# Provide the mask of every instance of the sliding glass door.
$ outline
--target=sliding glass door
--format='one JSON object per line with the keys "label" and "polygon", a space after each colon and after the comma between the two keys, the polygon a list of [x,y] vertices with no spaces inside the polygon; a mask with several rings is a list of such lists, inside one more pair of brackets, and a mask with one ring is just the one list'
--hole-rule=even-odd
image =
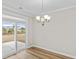
{"label": "sliding glass door", "polygon": [[26,42],[26,25],[25,27],[26,23],[24,22],[15,22],[11,21],[7,20],[9,21],[3,21],[3,22],[2,26],[3,24],[2,28],[3,26],[2,31],[3,31],[2,34],[2,42],[3,48],[2,55],[3,53],[3,58],[5,58],[11,55],[15,54],[20,51],[26,48],[25,46]]}

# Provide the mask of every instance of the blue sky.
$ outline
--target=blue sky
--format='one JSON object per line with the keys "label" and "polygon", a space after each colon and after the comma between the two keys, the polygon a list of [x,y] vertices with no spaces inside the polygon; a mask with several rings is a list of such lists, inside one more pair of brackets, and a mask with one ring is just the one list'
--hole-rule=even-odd
{"label": "blue sky", "polygon": [[[13,26],[14,22],[8,21],[3,21],[2,26],[5,27],[13,27],[14,25]],[[17,24],[18,27],[25,27],[25,23],[21,22],[23,23],[19,22]]]}

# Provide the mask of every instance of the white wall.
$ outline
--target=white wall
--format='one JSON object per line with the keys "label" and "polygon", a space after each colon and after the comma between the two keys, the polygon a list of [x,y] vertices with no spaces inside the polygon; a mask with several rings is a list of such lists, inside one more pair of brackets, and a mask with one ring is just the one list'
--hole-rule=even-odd
{"label": "white wall", "polygon": [[75,13],[75,7],[67,9],[61,11],[55,12],[49,15],[51,15],[52,16],[52,20],[44,26],[43,26],[39,23],[37,21],[36,22],[34,18],[33,21],[33,34],[32,32],[33,36],[33,44],[36,46],[42,47],[47,49],[48,50],[62,52],[60,53],[66,54],[71,56],[75,56],[75,48],[76,50],[75,45],[76,44],[75,41],[76,41],[75,34],[75,20],[76,22]]}

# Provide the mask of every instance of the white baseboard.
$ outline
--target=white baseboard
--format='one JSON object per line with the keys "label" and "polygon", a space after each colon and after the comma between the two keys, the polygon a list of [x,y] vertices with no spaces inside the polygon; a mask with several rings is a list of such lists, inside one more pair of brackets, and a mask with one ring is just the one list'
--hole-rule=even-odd
{"label": "white baseboard", "polygon": [[56,51],[49,49],[39,46],[35,45],[32,45],[32,47],[36,47],[44,49],[48,51],[53,52],[59,54],[70,57],[76,59],[76,56],[68,55],[68,54],[57,51]]}

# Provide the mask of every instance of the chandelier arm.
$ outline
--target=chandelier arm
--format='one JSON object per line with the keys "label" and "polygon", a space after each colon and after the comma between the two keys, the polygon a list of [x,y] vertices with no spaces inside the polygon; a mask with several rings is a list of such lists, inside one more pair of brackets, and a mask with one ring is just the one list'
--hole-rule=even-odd
{"label": "chandelier arm", "polygon": [[42,21],[42,26],[46,25],[45,24],[45,20],[43,23]]}

